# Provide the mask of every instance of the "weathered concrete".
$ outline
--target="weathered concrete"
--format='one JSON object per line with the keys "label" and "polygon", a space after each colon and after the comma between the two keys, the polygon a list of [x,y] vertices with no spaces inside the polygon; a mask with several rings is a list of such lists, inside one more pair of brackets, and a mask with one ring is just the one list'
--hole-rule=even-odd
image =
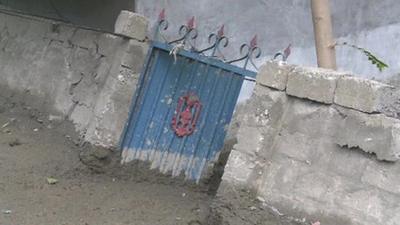
{"label": "weathered concrete", "polygon": [[61,116],[72,120],[83,139],[95,144],[107,147],[117,146],[122,130],[127,118],[132,95],[135,91],[138,78],[148,47],[147,43],[110,34],[93,31],[34,17],[25,17],[21,15],[0,14],[0,83],[13,90],[19,91],[27,94],[29,99],[41,99],[40,102],[31,102],[33,107],[37,107],[50,113],[54,116]]}
{"label": "weathered concrete", "polygon": [[[259,65],[292,42],[293,50],[288,62],[295,64],[311,66],[316,66],[316,62],[310,5],[309,1],[299,0],[284,0],[280,1],[270,0],[233,0],[227,1],[201,0],[196,1],[178,0],[171,1],[147,0],[96,0],[71,0],[67,1],[57,0],[0,0],[0,5],[36,15],[67,20],[73,23],[113,31],[115,21],[120,11],[125,10],[135,11],[151,19],[151,24],[155,24],[161,9],[165,8],[170,22],[170,37],[175,39],[178,26],[185,23],[190,17],[195,16],[200,33],[197,43],[201,45],[207,45],[207,34],[217,31],[220,25],[225,24],[226,32],[230,38],[231,48],[223,53],[229,58],[236,58],[239,54],[238,48],[241,44],[249,41],[254,34],[258,34],[260,47],[263,51],[265,58],[257,62]],[[346,47],[337,47],[337,55],[339,68],[348,71],[354,71],[357,75],[369,78],[384,78],[399,72],[400,67],[397,57],[393,57],[393,52],[400,52],[400,45],[396,45],[400,31],[400,7],[397,0],[376,1],[372,0],[331,0],[331,5],[335,36],[341,40],[366,48],[390,65],[382,74],[367,59],[360,51]],[[243,35],[235,35],[239,33]]]}
{"label": "weathered concrete", "polygon": [[[224,51],[228,58],[236,58],[239,54],[238,47],[243,43],[248,42],[254,34],[258,34],[260,46],[263,51],[263,59],[257,61],[258,66],[272,58],[275,53],[285,48],[290,42],[293,46],[291,55],[288,60],[292,64],[308,66],[316,66],[316,60],[310,2],[305,0],[250,0],[246,1],[240,0],[219,1],[209,0],[188,1],[184,0],[165,1],[151,0],[137,0],[137,11],[151,19],[151,24],[154,24],[161,9],[165,8],[167,17],[170,22],[170,38],[175,37],[179,25],[185,23],[190,17],[195,16],[200,33],[197,44],[207,46],[207,40],[207,35],[218,30],[219,26],[225,23],[226,33],[230,39],[230,45],[229,50]],[[367,78],[383,78],[399,72],[400,66],[397,57],[393,57],[393,52],[400,52],[400,45],[397,45],[400,32],[400,5],[397,0],[376,1],[372,0],[331,0],[332,18],[335,38],[366,48],[388,64],[389,68],[381,73],[371,63],[363,53],[352,48],[342,47],[337,47],[337,57],[339,70],[352,71],[359,76]]]}
{"label": "weathered concrete", "polygon": [[119,14],[119,15],[115,25],[115,29],[114,32],[128,37],[142,41],[146,38],[146,34],[148,26],[148,20],[143,16],[139,14],[124,10]]}
{"label": "weathered concrete", "polygon": [[0,8],[3,8],[21,11],[28,14],[46,17],[64,21],[81,26],[91,27],[112,32],[114,29],[115,22],[121,10],[127,10],[134,11],[136,0],[83,0],[70,0],[66,1],[60,0],[34,0],[36,1],[28,0],[0,0]]}
{"label": "weathered concrete", "polygon": [[336,136],[334,138],[335,143],[343,147],[352,148],[358,148],[366,152],[375,154],[379,160],[396,161],[400,160],[400,120],[388,117],[382,114],[377,114],[371,115],[365,114],[351,110],[347,110],[338,108],[338,111],[346,117],[339,122],[338,120]]}
{"label": "weathered concrete", "polygon": [[[323,81],[326,87],[332,87],[323,78],[332,76],[332,71],[319,70],[311,74],[308,69],[299,69],[296,75],[301,78],[289,80],[294,87],[298,81],[307,92],[296,97],[288,93],[257,84],[252,96],[238,112],[236,120],[239,125],[236,136],[238,142],[233,148],[226,167],[222,182],[213,206],[213,220],[215,224],[269,224],[265,221],[274,221],[270,224],[310,224],[318,220],[324,225],[346,224],[351,225],[373,225],[377,224],[394,225],[398,224],[400,204],[399,173],[400,169],[399,154],[399,120],[382,114],[371,114],[362,112],[358,109],[345,108],[334,103],[328,104],[319,100],[308,100],[313,88],[318,87],[317,82]],[[333,92],[329,97],[333,99]]]}
{"label": "weathered concrete", "polygon": [[259,72],[257,76],[257,80],[256,82],[262,85],[283,91],[287,88],[286,87],[289,72],[294,69],[294,67],[289,65],[283,65],[285,64],[280,65],[279,63],[271,61],[268,61],[261,67]]}
{"label": "weathered concrete", "polygon": [[333,103],[333,102],[337,79],[341,76],[336,72],[328,70],[317,70],[313,68],[306,68],[298,67],[290,72],[288,76],[287,89],[286,91],[288,95],[295,96],[295,97],[304,98],[328,104]]}
{"label": "weathered concrete", "polygon": [[382,112],[385,104],[385,96],[386,98],[388,93],[394,89],[388,85],[382,83],[376,82],[369,80],[360,78],[347,76],[348,77],[341,77],[338,79],[336,92],[335,93],[335,103],[342,106],[360,110],[361,111],[369,113],[378,112]]}

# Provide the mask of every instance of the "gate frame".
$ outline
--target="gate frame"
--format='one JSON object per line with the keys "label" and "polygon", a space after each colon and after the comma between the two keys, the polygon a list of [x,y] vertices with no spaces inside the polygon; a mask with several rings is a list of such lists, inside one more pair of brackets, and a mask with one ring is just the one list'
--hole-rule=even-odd
{"label": "gate frame", "polygon": [[[146,58],[142,68],[137,86],[135,93],[132,98],[130,107],[127,119],[120,137],[118,148],[122,153],[123,147],[123,143],[126,137],[129,125],[130,119],[136,107],[138,107],[138,100],[143,91],[144,87],[145,76],[147,72],[150,60],[154,49],[169,52],[173,49],[173,45],[157,41],[150,41],[150,43]],[[221,60],[215,57],[206,56],[204,55],[186,50],[179,50],[178,55],[197,61],[224,69],[233,72],[235,76],[242,76],[244,80],[250,80],[255,81],[257,73],[228,63]],[[136,123],[136,121],[133,122]]]}

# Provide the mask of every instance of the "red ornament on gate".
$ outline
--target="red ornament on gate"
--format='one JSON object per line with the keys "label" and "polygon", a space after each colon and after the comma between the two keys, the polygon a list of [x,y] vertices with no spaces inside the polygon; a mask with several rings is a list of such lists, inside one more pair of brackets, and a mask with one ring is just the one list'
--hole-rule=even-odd
{"label": "red ornament on gate", "polygon": [[193,93],[187,93],[187,94],[179,98],[176,110],[174,116],[172,120],[172,127],[178,137],[182,137],[190,135],[194,132],[202,107],[199,97]]}

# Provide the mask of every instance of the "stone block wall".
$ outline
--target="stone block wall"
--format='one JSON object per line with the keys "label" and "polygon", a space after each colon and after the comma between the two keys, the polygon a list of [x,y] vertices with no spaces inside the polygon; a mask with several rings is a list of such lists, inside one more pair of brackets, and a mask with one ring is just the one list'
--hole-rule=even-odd
{"label": "stone block wall", "polygon": [[[148,47],[143,27],[147,25],[147,21],[135,13],[133,21],[137,24],[131,23],[129,28],[135,36],[128,38],[129,34],[118,35],[91,30],[40,18],[0,12],[0,85],[5,88],[25,94],[29,99],[25,101],[37,108],[72,120],[84,139],[94,144],[109,147],[116,147],[127,118],[131,99],[135,91],[139,76]],[[137,32],[133,32],[138,27]]]}
{"label": "stone block wall", "polygon": [[371,80],[357,78],[349,74],[325,70],[284,65],[268,62],[261,68],[253,95],[249,101],[237,111],[236,118],[239,128],[236,132],[237,143],[233,148],[227,164],[221,185],[214,203],[212,220],[214,224],[310,224],[318,220],[323,225],[374,225],[378,224],[393,225],[400,224],[400,147],[399,92],[391,87]]}

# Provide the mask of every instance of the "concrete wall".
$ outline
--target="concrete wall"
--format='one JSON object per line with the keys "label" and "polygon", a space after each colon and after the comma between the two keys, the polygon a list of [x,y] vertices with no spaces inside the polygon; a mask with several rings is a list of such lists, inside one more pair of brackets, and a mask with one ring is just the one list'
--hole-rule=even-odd
{"label": "concrete wall", "polygon": [[[114,22],[119,12],[124,9],[133,10],[149,18],[154,25],[162,8],[166,9],[170,25],[169,35],[171,39],[176,37],[178,28],[190,18],[195,15],[200,33],[197,42],[198,46],[206,46],[208,34],[217,30],[221,25],[225,24],[226,34],[231,40],[230,47],[223,51],[229,60],[239,56],[239,46],[243,43],[249,42],[253,35],[258,34],[259,44],[263,52],[263,58],[255,62],[258,66],[291,43],[293,44],[293,50],[289,62],[293,64],[312,66],[316,66],[316,59],[309,1],[301,0],[246,0],[226,0],[222,1],[206,0],[191,1],[179,0],[87,0],[83,1],[79,0],[0,0],[0,8],[5,7],[37,15],[60,19],[76,24],[112,31]],[[343,71],[353,71],[357,76],[385,80],[394,75],[399,76],[400,68],[400,62],[394,53],[400,51],[400,45],[396,45],[400,31],[400,4],[395,0],[376,1],[372,0],[331,0],[331,4],[335,35],[339,40],[365,47],[389,65],[388,69],[381,73],[367,59],[363,54],[354,49],[346,47],[338,47],[337,56],[339,69]],[[251,95],[252,83],[245,82],[239,101],[245,100]],[[153,28],[150,26],[149,33],[153,33]]]}
{"label": "concrete wall", "polygon": [[141,31],[136,38],[127,38],[108,33],[103,33],[72,26],[49,20],[15,14],[0,13],[0,83],[2,87],[23,93],[27,96],[27,100],[32,106],[59,116],[72,120],[84,139],[94,144],[110,147],[117,146],[122,130],[127,118],[131,99],[134,92],[147,50],[148,44],[143,40],[145,36],[143,27],[147,25],[145,18],[133,20],[136,24],[131,24],[131,29]]}
{"label": "concrete wall", "polygon": [[113,32],[115,21],[121,10],[127,10],[134,11],[134,0],[67,0],[69,1],[61,0],[0,0],[0,8],[4,8],[21,11],[29,14],[51,18],[82,26],[86,26]]}
{"label": "concrete wall", "polygon": [[[316,58],[313,43],[313,34],[309,1],[299,0],[250,0],[246,1],[238,0],[226,0],[222,1],[206,0],[191,1],[179,0],[166,0],[162,1],[154,0],[71,0],[67,1],[59,0],[0,0],[0,6],[29,13],[68,21],[74,24],[87,26],[112,31],[115,20],[121,10],[134,10],[150,19],[152,24],[154,24],[162,8],[166,8],[168,18],[171,22],[171,37],[176,35],[180,24],[185,23],[191,16],[196,16],[197,22],[200,32],[198,44],[205,45],[208,34],[217,30],[222,24],[226,24],[226,32],[231,41],[231,47],[224,52],[230,58],[238,57],[240,44],[248,42],[254,34],[258,34],[260,46],[264,53],[265,58],[258,61],[259,65],[278,51],[286,47],[289,43],[293,43],[293,52],[288,61],[293,64],[316,66]],[[381,73],[359,52],[350,48],[338,47],[338,65],[341,70],[352,71],[359,76],[369,78],[384,79],[400,72],[400,62],[394,53],[400,51],[400,46],[396,45],[400,31],[400,4],[395,0],[376,1],[372,0],[331,0],[332,13],[334,25],[335,36],[339,39],[367,48],[390,65],[389,69]]]}
{"label": "concrete wall", "polygon": [[239,126],[236,132],[237,142],[234,146],[225,169],[223,180],[213,207],[213,224],[309,224],[318,220],[324,225],[373,225],[378,224],[399,225],[400,217],[400,94],[399,90],[378,82],[357,78],[349,74],[330,71],[267,63],[261,70],[254,93],[244,106],[238,109],[236,122]]}
{"label": "concrete wall", "polygon": [[[258,34],[260,46],[264,53],[265,57],[269,59],[278,51],[285,48],[289,43],[293,43],[293,50],[289,62],[293,64],[312,66],[316,65],[311,14],[310,9],[310,1],[302,0],[226,0],[222,1],[206,0],[191,1],[181,0],[137,0],[137,11],[155,22],[162,8],[166,8],[167,16],[171,23],[172,36],[177,35],[177,29],[191,17],[195,15],[200,33],[197,44],[205,44],[208,34],[217,30],[221,25],[225,23],[226,33],[231,41],[230,48],[224,51],[229,58],[237,57],[239,53],[239,47],[241,43],[249,42],[253,35]],[[330,0],[331,4],[335,35],[338,38],[363,47],[371,51],[390,65],[389,69],[381,73],[361,54],[356,50],[342,47],[338,47],[338,64],[341,70],[352,71],[360,77],[383,79],[400,71],[400,61],[395,53],[400,51],[400,47],[397,43],[400,32],[400,5],[397,0],[385,0],[381,1],[369,0]],[[258,60],[259,65],[267,59]]]}

